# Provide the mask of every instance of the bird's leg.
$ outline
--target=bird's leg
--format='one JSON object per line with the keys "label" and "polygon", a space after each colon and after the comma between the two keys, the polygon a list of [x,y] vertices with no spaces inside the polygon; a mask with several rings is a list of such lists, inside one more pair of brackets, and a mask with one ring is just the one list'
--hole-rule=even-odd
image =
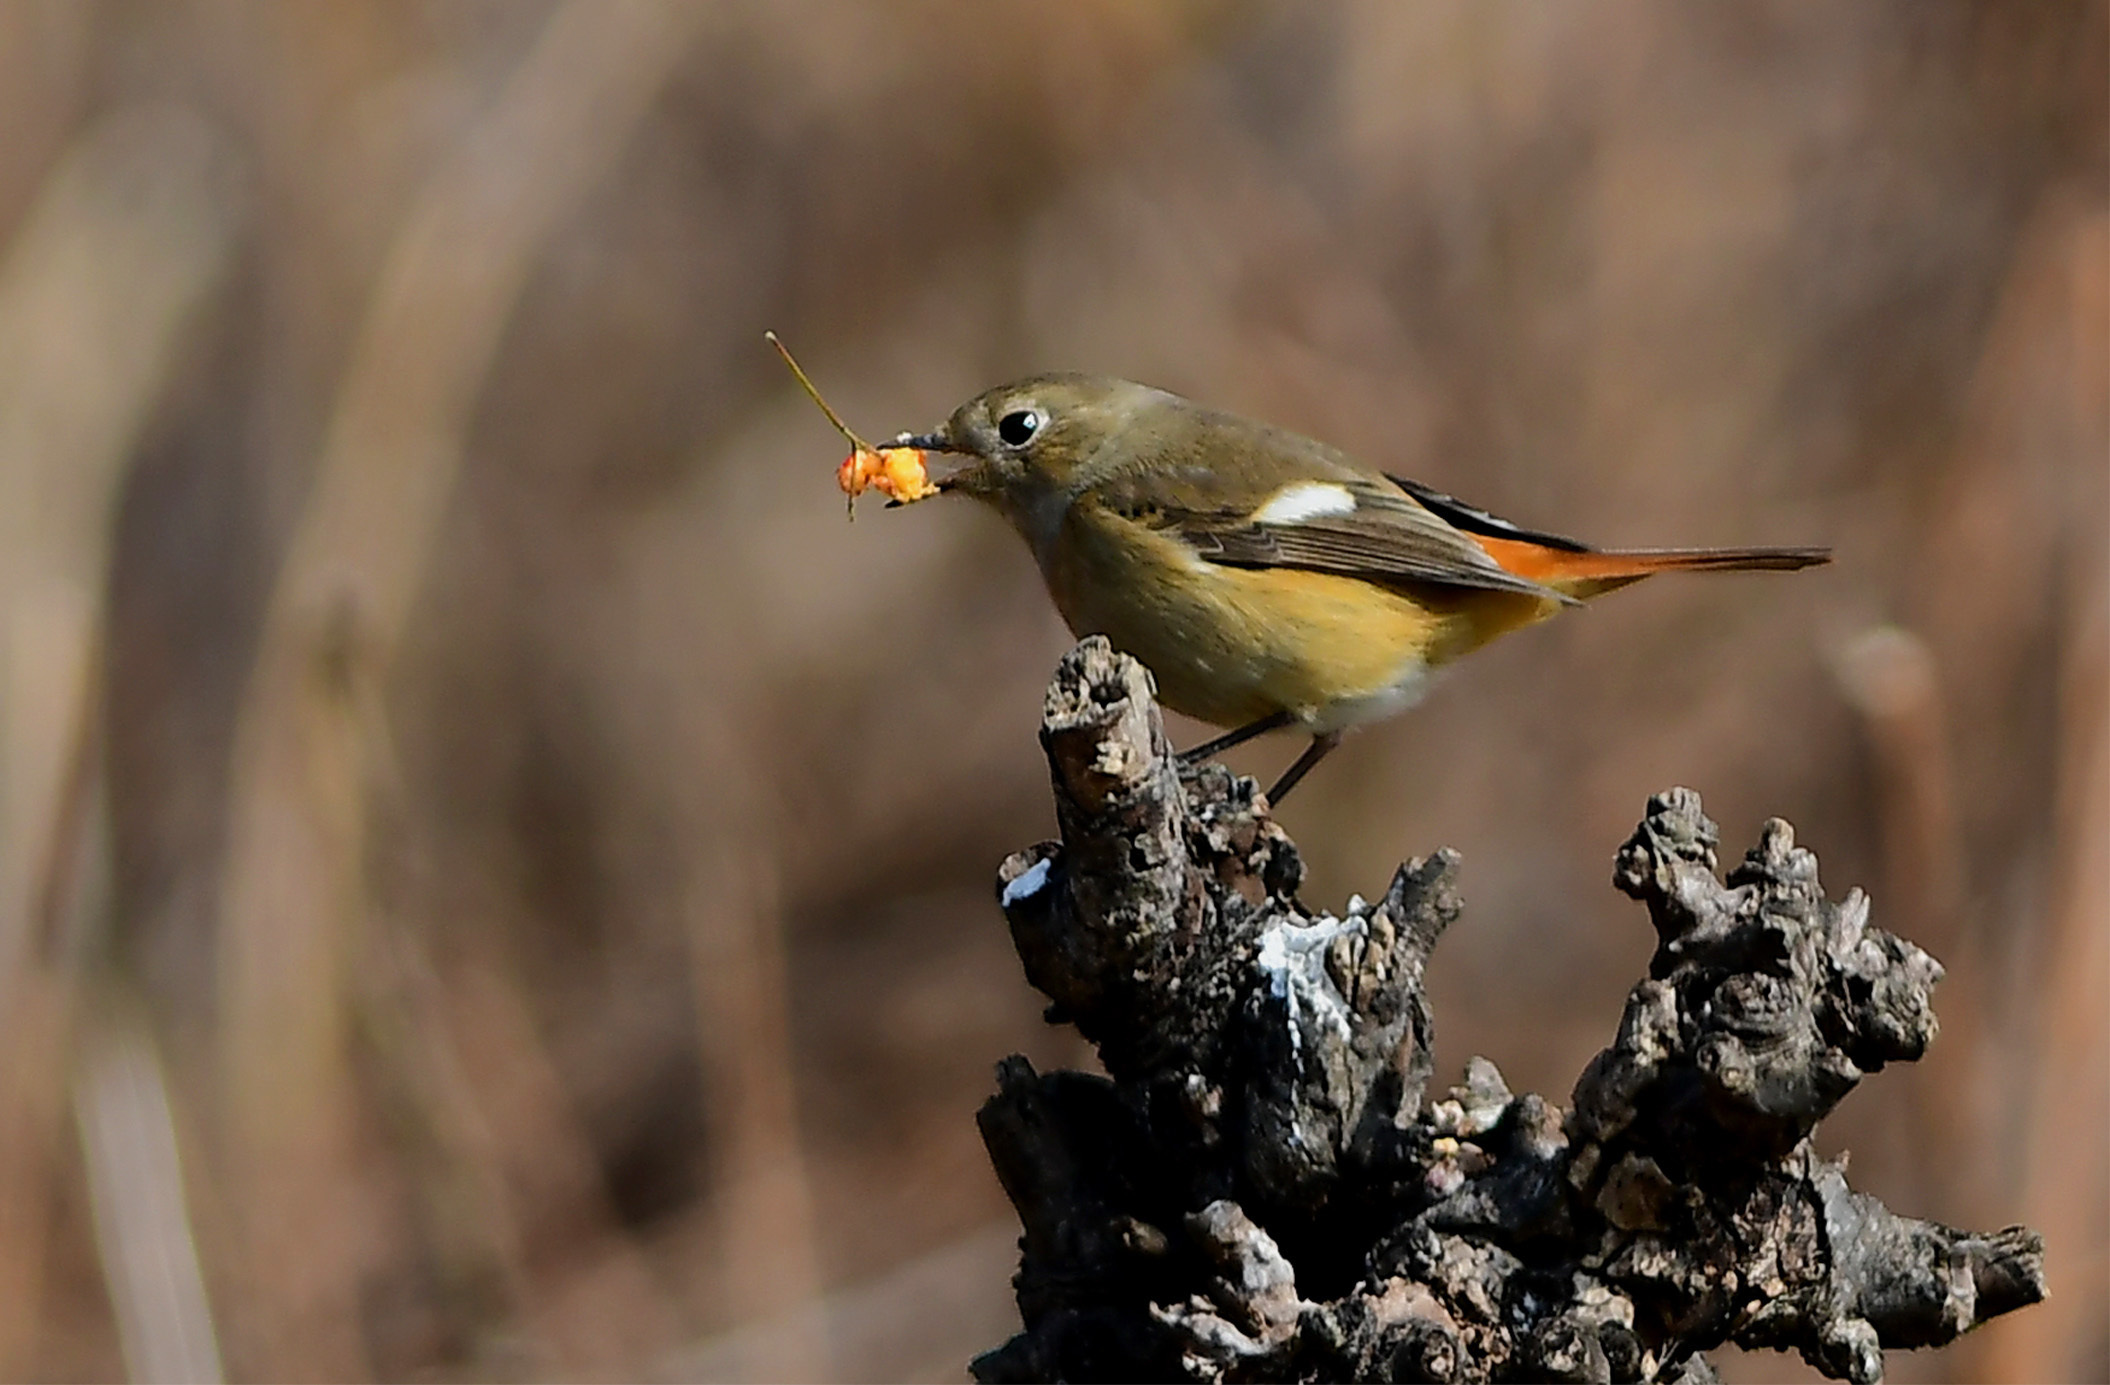
{"label": "bird's leg", "polygon": [[1311,744],[1268,791],[1267,798],[1271,808],[1278,807],[1289,791],[1329,753],[1341,743],[1342,731],[1329,731],[1315,736]]}
{"label": "bird's leg", "polygon": [[1177,758],[1182,767],[1202,762],[1266,733],[1290,725],[1294,719],[1290,712],[1283,710],[1274,713],[1178,754]]}

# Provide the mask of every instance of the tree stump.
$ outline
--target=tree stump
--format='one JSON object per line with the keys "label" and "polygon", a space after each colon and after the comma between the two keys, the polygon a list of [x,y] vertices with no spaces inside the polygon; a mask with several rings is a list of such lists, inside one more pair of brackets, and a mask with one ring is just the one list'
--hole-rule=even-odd
{"label": "tree stump", "polygon": [[2022,1226],[1982,1235],[1893,1214],[1812,1150],[1811,1131],[1867,1073],[1920,1056],[1937,1031],[1929,994],[1943,972],[1933,957],[1871,924],[1864,894],[1826,899],[1813,857],[1778,818],[1726,879],[1716,875],[1717,830],[1690,789],[1659,793],[1617,859],[1614,885],[1645,905],[1660,939],[1647,976],[1632,989],[1615,1040],[1585,1068],[1566,1107],[1509,1091],[1493,1064],[1478,1058],[1444,1100],[1427,1100],[1433,1022],[1421,982],[1431,948],[1461,913],[1452,851],[1403,864],[1380,900],[1318,915],[1299,902],[1300,858],[1251,782],[1212,764],[1183,769],[1171,753],[1147,671],[1094,637],[1066,656],[1049,690],[1043,728],[1062,837],[1015,854],[1001,867],[999,897],[1028,978],[1097,1048],[1110,1078],[1005,1061],[978,1121],[995,1168],[1024,1225],[1016,1290],[1025,1330],[972,1364],[979,1381],[1125,1380],[1700,1381],[1715,1378],[1702,1353],[1722,1343],[1793,1350],[1835,1378],[1879,1381],[1885,1348],[1931,1346],[2045,1295],[2041,1237]]}

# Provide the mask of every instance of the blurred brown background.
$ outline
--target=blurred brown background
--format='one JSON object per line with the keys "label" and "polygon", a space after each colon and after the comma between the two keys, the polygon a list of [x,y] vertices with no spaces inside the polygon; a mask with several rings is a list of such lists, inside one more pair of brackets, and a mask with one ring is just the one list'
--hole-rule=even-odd
{"label": "blurred brown background", "polygon": [[[1012,1225],[970,1122],[999,1056],[1089,1063],[1073,1035],[1041,1026],[990,897],[997,860],[1052,829],[1035,735],[1043,681],[1068,642],[1015,538],[958,501],[842,523],[837,442],[760,341],[774,326],[862,430],[927,427],[982,387],[1037,368],[1119,372],[1307,431],[1525,521],[1608,543],[1832,543],[1837,564],[1792,578],[1667,579],[1498,646],[1323,768],[1287,809],[1320,908],[1381,889],[1400,856],[1462,847],[1469,909],[1434,964],[1443,1074],[1485,1052],[1516,1085],[1560,1096],[1613,1027],[1651,936],[1606,875],[1648,792],[1700,788],[1734,857],[1774,812],[1950,970],[1930,1059],[1871,1081],[1824,1134],[1901,1211],[2049,1232],[2054,1299],[1936,1357],[1893,1361],[1898,1379],[2104,1380],[2110,917],[2105,555],[2110,293],[2104,4],[988,3],[0,2],[0,1379],[950,1378],[1008,1331]],[[1800,1376],[1798,1361],[1730,1359],[1733,1379]],[[1277,737],[1233,761],[1271,775],[1295,750]]]}

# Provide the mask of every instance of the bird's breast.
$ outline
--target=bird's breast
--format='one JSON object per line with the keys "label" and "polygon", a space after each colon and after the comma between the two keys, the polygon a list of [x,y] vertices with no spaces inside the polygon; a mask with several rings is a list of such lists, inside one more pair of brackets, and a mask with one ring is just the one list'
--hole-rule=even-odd
{"label": "bird's breast", "polygon": [[1420,699],[1433,669],[1479,641],[1474,634],[1498,604],[1519,602],[1507,593],[1411,592],[1345,576],[1285,568],[1239,568],[1207,562],[1175,536],[1082,505],[1073,509],[1041,562],[1050,593],[1073,633],[1103,635],[1151,668],[1166,706],[1217,725],[1239,725],[1285,710],[1314,731],[1331,730],[1396,714]]}

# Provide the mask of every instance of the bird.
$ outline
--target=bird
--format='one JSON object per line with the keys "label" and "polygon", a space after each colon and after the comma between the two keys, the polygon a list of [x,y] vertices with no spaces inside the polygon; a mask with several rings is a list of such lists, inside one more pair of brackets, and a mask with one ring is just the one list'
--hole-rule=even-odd
{"label": "bird", "polygon": [[1182,764],[1198,763],[1273,730],[1301,728],[1312,740],[1266,794],[1274,807],[1354,728],[1404,712],[1422,698],[1436,672],[1498,637],[1664,571],[1796,570],[1830,561],[1826,547],[1604,549],[1516,524],[1426,485],[1364,465],[1324,442],[1120,378],[1057,372],[1017,379],[974,396],[932,432],[899,434],[894,445],[923,451],[933,494],[965,494],[994,508],[1030,546],[1054,605],[1076,636],[1101,635],[1150,669],[1163,705],[1229,731],[1182,754]]}

